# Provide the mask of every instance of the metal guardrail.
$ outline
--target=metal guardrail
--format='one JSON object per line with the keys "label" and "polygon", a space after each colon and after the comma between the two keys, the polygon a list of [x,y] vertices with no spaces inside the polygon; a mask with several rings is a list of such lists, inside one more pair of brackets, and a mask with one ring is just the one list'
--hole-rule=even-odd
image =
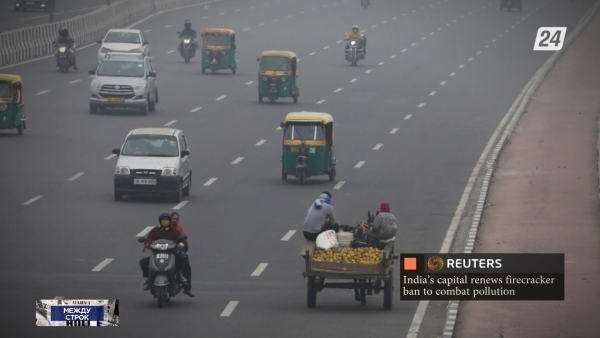
{"label": "metal guardrail", "polygon": [[9,31],[0,34],[0,66],[9,64],[36,57],[48,55],[54,52],[52,44],[57,38],[59,28],[67,27],[77,46],[84,46],[102,38],[109,29],[122,27],[140,20],[156,12],[179,7],[217,1],[195,0],[119,0],[111,4],[93,11],[67,20]]}

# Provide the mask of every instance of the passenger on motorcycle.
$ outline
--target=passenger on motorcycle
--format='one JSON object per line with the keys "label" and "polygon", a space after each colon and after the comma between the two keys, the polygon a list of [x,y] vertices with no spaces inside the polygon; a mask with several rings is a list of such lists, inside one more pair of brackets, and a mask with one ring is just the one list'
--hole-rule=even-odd
{"label": "passenger on motorcycle", "polygon": [[[191,28],[191,24],[190,20],[186,20],[184,24],[184,28],[180,33],[180,37],[191,37],[192,39],[191,43],[193,48],[193,54],[195,57],[196,50],[198,46],[197,42],[195,40],[197,36],[197,35],[196,31]],[[183,41],[181,41],[179,46],[179,50],[182,57],[183,57]]]}
{"label": "passenger on motorcycle", "polygon": [[[366,39],[359,30],[359,26],[358,25],[354,25],[351,32],[346,36],[346,40],[349,41],[356,41],[356,42],[361,44],[363,48],[364,52],[364,55],[366,55]],[[346,49],[349,49],[350,45],[350,43],[346,45]]]}
{"label": "passenger on motorcycle", "polygon": [[[68,49],[67,52],[70,56],[73,64],[73,68],[74,70],[78,70],[77,66],[76,65],[76,60],[74,47],[75,41],[69,36],[69,32],[67,28],[65,27],[64,27],[59,30],[59,36],[56,42],[58,46],[58,44],[62,44],[67,45]],[[57,65],[55,66],[59,67],[59,54],[57,50],[56,57],[56,61]]]}
{"label": "passenger on motorcycle", "polygon": [[[189,256],[186,254],[189,248],[187,240],[186,240],[178,244],[178,248],[181,252],[181,260],[182,264],[181,269],[184,276],[187,280],[189,285],[188,294],[184,291],[188,296],[195,297],[189,290],[191,290],[192,279],[191,274],[191,266],[189,260]],[[185,233],[180,224],[179,225],[180,216],[177,212],[171,213],[172,221],[172,227],[181,233],[181,235],[185,235]]]}
{"label": "passenger on motorcycle", "polygon": [[[170,213],[166,212],[159,215],[159,222],[160,226],[153,228],[148,234],[144,243],[143,252],[149,246],[150,242],[161,239],[176,241],[182,236],[182,232],[172,226],[172,218]],[[183,275],[181,269],[184,264],[182,261],[181,254],[176,254],[176,263],[178,271],[178,277],[184,286],[184,293],[191,297],[196,297],[189,290],[191,287]],[[145,291],[150,289],[149,273],[149,265],[150,257],[147,257],[140,260],[140,266],[142,270],[144,279],[146,278],[143,284],[143,290]]]}

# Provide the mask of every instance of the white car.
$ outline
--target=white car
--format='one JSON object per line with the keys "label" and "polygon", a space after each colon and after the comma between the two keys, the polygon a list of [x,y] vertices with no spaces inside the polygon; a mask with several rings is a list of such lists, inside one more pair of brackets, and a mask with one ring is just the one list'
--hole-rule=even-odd
{"label": "white car", "polygon": [[148,43],[145,39],[143,34],[140,30],[130,29],[110,29],[103,40],[98,40],[97,43],[102,45],[101,46],[98,53],[98,63],[100,63],[107,53],[111,51],[116,52],[123,52],[142,53],[147,57],[149,54],[149,48]]}

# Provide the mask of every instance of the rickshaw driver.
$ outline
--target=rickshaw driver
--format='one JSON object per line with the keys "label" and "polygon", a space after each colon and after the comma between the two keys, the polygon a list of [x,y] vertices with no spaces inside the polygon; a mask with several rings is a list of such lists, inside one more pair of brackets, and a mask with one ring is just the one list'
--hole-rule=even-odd
{"label": "rickshaw driver", "polygon": [[[198,46],[196,41],[195,40],[197,36],[197,35],[196,31],[191,28],[191,24],[190,20],[186,20],[184,24],[184,29],[180,32],[181,36],[181,37],[188,36],[192,38],[191,45],[192,43],[194,56],[195,56],[196,50]],[[179,46],[179,50],[182,57],[183,57],[183,41],[181,41]]]}
{"label": "rickshaw driver", "polygon": [[[367,53],[366,48],[366,42],[364,37],[360,31],[359,32],[359,27],[358,25],[354,25],[351,32],[346,36],[346,40],[349,41],[355,41],[362,44],[363,49],[365,57]],[[345,45],[347,50],[350,46],[350,44],[348,44],[349,45]]]}

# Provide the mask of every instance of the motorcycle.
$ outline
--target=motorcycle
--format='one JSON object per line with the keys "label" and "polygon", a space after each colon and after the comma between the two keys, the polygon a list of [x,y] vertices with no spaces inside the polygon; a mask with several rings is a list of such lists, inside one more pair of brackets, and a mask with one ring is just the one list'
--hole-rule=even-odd
{"label": "motorcycle", "polygon": [[[149,262],[149,278],[150,292],[157,300],[159,308],[163,308],[170,300],[171,297],[175,297],[177,294],[184,290],[183,284],[177,276],[176,257],[176,252],[177,244],[187,239],[185,235],[179,238],[177,242],[164,239],[155,240],[148,245],[152,253]],[[146,238],[140,237],[137,242],[143,243]]]}
{"label": "motorcycle", "polygon": [[357,42],[355,41],[351,41],[350,44],[349,48],[346,49],[346,60],[350,62],[352,66],[356,66],[359,60],[364,60],[365,56],[364,55],[364,50],[362,46]]}
{"label": "motorcycle", "polygon": [[364,9],[366,9],[370,3],[370,0],[361,0],[361,5],[362,5]]}
{"label": "motorcycle", "polygon": [[69,53],[69,46],[65,44],[56,44],[55,42],[55,46],[57,49],[56,53],[58,54],[58,70],[63,73],[68,72],[69,68],[73,66],[73,62],[71,53]]}
{"label": "motorcycle", "polygon": [[195,52],[193,42],[193,38],[189,36],[181,36],[181,33],[178,32],[183,41],[181,54],[184,59],[185,63],[189,63],[191,58],[195,56]]}

